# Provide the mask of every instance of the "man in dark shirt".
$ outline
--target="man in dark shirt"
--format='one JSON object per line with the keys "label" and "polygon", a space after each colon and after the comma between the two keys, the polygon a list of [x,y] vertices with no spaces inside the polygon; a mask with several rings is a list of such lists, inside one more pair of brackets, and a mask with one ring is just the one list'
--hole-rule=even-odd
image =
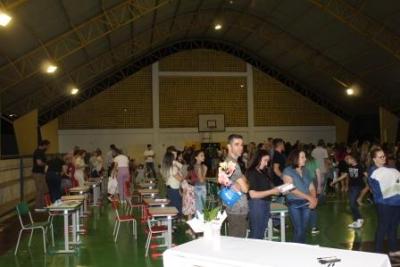
{"label": "man in dark shirt", "polygon": [[275,186],[283,185],[282,174],[286,164],[286,159],[284,153],[285,147],[284,142],[281,138],[277,138],[273,140],[274,152],[273,158],[272,161],[272,174],[273,182]]}
{"label": "man in dark shirt", "polygon": [[48,188],[46,184],[45,177],[46,157],[45,153],[51,143],[47,140],[42,140],[39,144],[38,148],[34,151],[33,156],[33,161],[32,176],[34,180],[36,189],[36,193],[35,208],[43,208],[45,204],[44,201],[44,195],[48,192]]}

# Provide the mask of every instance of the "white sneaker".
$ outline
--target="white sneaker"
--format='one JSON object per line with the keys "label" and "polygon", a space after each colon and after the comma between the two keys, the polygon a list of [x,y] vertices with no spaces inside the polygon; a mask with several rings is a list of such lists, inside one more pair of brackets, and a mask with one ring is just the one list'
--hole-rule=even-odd
{"label": "white sneaker", "polygon": [[347,226],[350,228],[356,228],[354,229],[361,228],[362,227],[361,223],[359,221],[355,221]]}

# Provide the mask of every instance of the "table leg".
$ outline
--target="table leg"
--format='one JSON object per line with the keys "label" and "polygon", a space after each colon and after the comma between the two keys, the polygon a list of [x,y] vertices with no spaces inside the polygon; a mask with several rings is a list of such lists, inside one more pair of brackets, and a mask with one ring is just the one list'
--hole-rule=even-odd
{"label": "table leg", "polygon": [[281,230],[280,228],[281,232],[281,242],[286,242],[285,239],[285,232],[286,228],[285,223],[285,212],[280,212],[280,222]]}
{"label": "table leg", "polygon": [[93,188],[93,206],[97,206],[97,204],[99,197],[100,191],[99,193],[100,189],[97,185]]}
{"label": "table leg", "polygon": [[269,218],[268,223],[268,240],[272,241],[273,239],[273,225],[272,218]]}
{"label": "table leg", "polygon": [[77,232],[76,234],[77,224],[76,212],[75,210],[72,214],[72,224],[73,244],[76,244],[77,242]]}
{"label": "table leg", "polygon": [[[77,225],[76,229],[77,233],[81,233],[82,232],[80,226],[81,226],[80,221],[81,214],[80,213],[78,209],[76,212],[77,224]],[[78,236],[78,242],[79,240],[79,234]]]}
{"label": "table leg", "polygon": [[172,218],[173,217],[169,216],[167,218],[167,230],[168,228],[167,239],[166,237],[167,241],[167,248],[171,248],[172,246]]}
{"label": "table leg", "polygon": [[88,200],[87,194],[83,194],[85,195],[84,206],[84,213],[88,212],[87,211],[87,198]]}
{"label": "table leg", "polygon": [[78,245],[80,242],[80,237],[79,233],[81,232],[81,224],[80,219],[79,210],[76,210],[74,214],[75,217],[76,215],[76,225],[75,232]]}
{"label": "table leg", "polygon": [[53,252],[56,253],[74,253],[75,251],[76,250],[71,250],[69,247],[71,243],[70,241],[69,243],[69,229],[68,214],[68,210],[64,210],[63,212],[64,222],[64,250],[57,250]]}
{"label": "table leg", "polygon": [[68,251],[69,249],[69,233],[68,216],[68,210],[64,210],[64,241],[64,247],[65,251]]}

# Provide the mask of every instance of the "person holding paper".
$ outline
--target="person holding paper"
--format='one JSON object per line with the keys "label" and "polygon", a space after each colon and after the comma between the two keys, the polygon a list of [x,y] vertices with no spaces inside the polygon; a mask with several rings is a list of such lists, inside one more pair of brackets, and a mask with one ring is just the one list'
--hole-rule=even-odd
{"label": "person holding paper", "polygon": [[265,150],[258,150],[255,154],[251,163],[246,173],[249,183],[249,210],[250,238],[259,239],[263,239],[270,215],[270,210],[271,196],[281,194],[278,188],[273,186],[273,182],[267,171],[267,167],[270,160],[270,154]]}
{"label": "person holding paper", "polygon": [[309,173],[307,169],[305,168],[306,158],[305,152],[301,150],[295,149],[289,154],[288,161],[288,165],[283,172],[283,180],[285,184],[293,184],[296,188],[287,195],[287,202],[290,216],[294,229],[293,242],[300,243],[305,243],[307,226],[309,221],[310,210],[316,208],[318,201],[316,197],[316,191]]}

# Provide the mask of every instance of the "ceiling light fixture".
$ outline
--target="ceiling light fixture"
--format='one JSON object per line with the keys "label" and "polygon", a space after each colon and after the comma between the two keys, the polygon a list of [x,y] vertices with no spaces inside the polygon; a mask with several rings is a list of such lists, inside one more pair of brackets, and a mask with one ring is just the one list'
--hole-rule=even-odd
{"label": "ceiling light fixture", "polygon": [[217,31],[222,29],[222,25],[220,24],[216,24],[214,27],[215,30]]}
{"label": "ceiling light fixture", "polygon": [[0,11],[0,26],[5,27],[11,22],[12,18],[12,17],[4,12]]}
{"label": "ceiling light fixture", "polygon": [[351,88],[346,89],[346,93],[349,97],[350,96],[354,95],[354,89],[350,87]]}
{"label": "ceiling light fixture", "polygon": [[57,71],[58,67],[56,65],[50,64],[46,67],[46,73],[51,74],[55,73]]}
{"label": "ceiling light fixture", "polygon": [[74,95],[78,94],[79,90],[80,89],[73,87],[75,88],[72,88],[70,92],[72,94],[70,95]]}

